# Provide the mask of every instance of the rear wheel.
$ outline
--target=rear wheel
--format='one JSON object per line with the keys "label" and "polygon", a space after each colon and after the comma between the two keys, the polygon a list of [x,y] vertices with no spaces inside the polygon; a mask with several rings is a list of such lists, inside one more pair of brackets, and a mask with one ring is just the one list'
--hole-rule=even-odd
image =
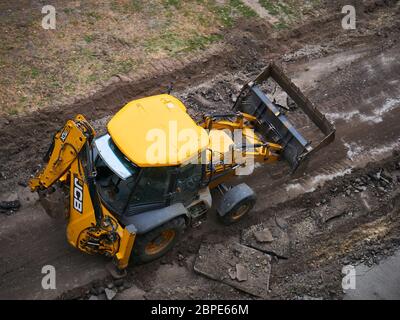
{"label": "rear wheel", "polygon": [[141,235],[136,238],[133,250],[133,262],[140,264],[150,262],[159,258],[166,254],[170,250],[172,249],[185,229],[185,219],[182,217],[178,217],[151,231],[143,235]]}

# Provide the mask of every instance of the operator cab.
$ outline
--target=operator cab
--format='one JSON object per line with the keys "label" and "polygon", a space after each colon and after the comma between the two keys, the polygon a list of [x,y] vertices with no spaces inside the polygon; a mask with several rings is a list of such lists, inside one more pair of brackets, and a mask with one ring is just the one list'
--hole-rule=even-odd
{"label": "operator cab", "polygon": [[202,181],[203,173],[203,167],[198,164],[188,164],[180,166],[158,167],[152,167],[140,168],[127,159],[115,145],[110,136],[107,134],[95,140],[94,156],[97,173],[96,181],[99,194],[104,204],[113,212],[120,216],[129,216],[140,213],[165,207],[176,202],[181,202],[186,205],[192,202],[196,197]]}
{"label": "operator cab", "polygon": [[191,163],[192,159],[198,158],[209,146],[209,136],[206,130],[200,126],[189,116],[183,103],[175,97],[165,94],[132,101],[122,108],[110,121],[107,126],[108,134],[101,136],[95,140],[95,166],[97,170],[97,184],[101,198],[107,207],[118,215],[132,215],[143,212],[162,208],[177,202],[188,205],[195,199],[201,186],[205,168],[198,161]]}

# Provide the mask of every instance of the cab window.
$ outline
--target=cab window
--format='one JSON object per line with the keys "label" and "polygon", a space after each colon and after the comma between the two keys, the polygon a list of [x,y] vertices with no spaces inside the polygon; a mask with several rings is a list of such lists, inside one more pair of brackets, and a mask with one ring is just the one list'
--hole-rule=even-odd
{"label": "cab window", "polygon": [[128,202],[131,191],[135,184],[138,175],[139,169],[136,169],[136,173],[132,171],[132,176],[125,180],[118,177],[104,162],[101,157],[97,157],[95,164],[97,172],[96,181],[99,193],[104,202],[111,208],[114,212],[119,214],[123,212]]}
{"label": "cab window", "polygon": [[130,215],[141,212],[160,208],[166,206],[169,195],[171,179],[171,174],[174,170],[174,168],[168,167],[158,167],[156,168],[146,168],[142,169],[142,172],[138,182],[130,197],[126,214]]}

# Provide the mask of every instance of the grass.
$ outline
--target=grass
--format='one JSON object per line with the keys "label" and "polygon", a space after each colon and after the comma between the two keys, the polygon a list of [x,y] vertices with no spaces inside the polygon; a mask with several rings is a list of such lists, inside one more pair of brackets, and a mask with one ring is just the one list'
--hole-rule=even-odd
{"label": "grass", "polygon": [[286,2],[288,3],[285,3],[279,0],[259,0],[260,3],[270,14],[275,15],[279,15],[284,14],[289,16],[295,14],[295,8],[296,4],[289,1]]}
{"label": "grass", "polygon": [[39,70],[37,68],[33,67],[31,69],[31,77],[33,78],[37,78],[39,74]]}
{"label": "grass", "polygon": [[279,21],[279,22],[273,25],[273,28],[277,30],[281,30],[288,29],[289,27],[289,25],[283,21]]}
{"label": "grass", "polygon": [[234,20],[231,13],[231,7],[229,6],[221,6],[217,5],[214,3],[208,5],[212,13],[215,14],[220,23],[225,27],[232,27],[233,25]]}
{"label": "grass", "polygon": [[87,77],[87,83],[91,83],[96,81],[98,79],[98,75],[95,73],[92,74]]}
{"label": "grass", "polygon": [[71,8],[64,8],[63,11],[65,14],[71,14],[75,11]]}
{"label": "grass", "polygon": [[[89,91],[115,74],[128,74],[161,57],[170,57],[203,49],[223,38],[218,33],[222,19],[229,21],[225,25],[233,26],[235,18],[252,16],[240,0],[233,0],[221,6],[213,0],[112,0],[108,2],[98,2],[94,0],[88,0],[78,5],[71,3],[57,8],[61,14],[57,18],[57,30],[51,33],[45,31],[36,23],[30,23],[26,30],[14,26],[26,17],[26,11],[14,11],[5,23],[0,21],[2,29],[7,30],[0,44],[0,67],[2,71],[0,82],[0,112],[13,113],[42,108]],[[35,21],[42,18],[39,10],[33,13],[28,19]],[[220,15],[216,13],[218,7],[222,7]],[[15,59],[15,53],[22,59]]]}
{"label": "grass", "polygon": [[206,48],[209,45],[215,42],[222,40],[222,35],[218,34],[214,34],[212,35],[207,35],[209,36],[201,35],[196,35],[191,38],[187,40],[187,46],[186,50],[190,52],[193,51]]}
{"label": "grass", "polygon": [[17,108],[13,108],[9,110],[8,114],[11,115],[18,115],[19,114],[19,110]]}
{"label": "grass", "polygon": [[84,38],[85,42],[89,44],[89,43],[93,42],[94,38],[93,35],[85,35]]}
{"label": "grass", "polygon": [[91,11],[86,14],[89,19],[93,19],[97,21],[101,19],[101,15],[94,11]]}
{"label": "grass", "polygon": [[[3,31],[0,43],[0,69],[2,73],[0,80],[0,112],[12,113],[30,111],[60,103],[69,103],[74,96],[93,91],[115,74],[126,74],[143,69],[158,59],[190,54],[198,50],[202,50],[222,40],[222,31],[233,27],[238,19],[252,19],[257,17],[257,13],[240,0],[111,0],[107,1],[85,0],[86,1],[64,2],[57,5],[57,29],[51,32],[42,29],[39,22],[42,17],[40,10],[31,12],[27,6],[24,10],[15,10],[0,21],[0,27]],[[275,1],[260,0],[279,16],[293,15],[293,7],[289,4],[295,0]],[[280,29],[287,28],[290,23],[283,18],[274,28]],[[20,28],[15,26],[25,21],[26,27]]]}
{"label": "grass", "polygon": [[237,17],[242,17],[249,18],[258,16],[256,12],[252,9],[246,5],[240,0],[228,0],[224,5],[220,5],[214,1],[210,1],[206,2],[209,8],[213,13],[217,15],[217,17],[224,27],[229,28],[233,26],[235,21]]}
{"label": "grass", "polygon": [[279,14],[279,10],[277,6],[270,1],[268,0],[259,0],[259,3],[272,15],[277,16]]}
{"label": "grass", "polygon": [[136,12],[139,12],[143,10],[143,1],[139,0],[131,0],[130,5],[132,9]]}
{"label": "grass", "polygon": [[256,17],[258,16],[256,12],[251,8],[244,4],[242,1],[238,0],[230,0],[230,5],[238,11],[239,11],[242,16],[247,18]]}
{"label": "grass", "polygon": [[164,0],[163,2],[164,6],[168,8],[168,7],[172,7],[171,6],[176,8],[179,9],[182,7],[182,1],[180,0]]}
{"label": "grass", "polygon": [[146,3],[148,1],[141,0],[112,0],[111,5],[111,10],[115,11],[116,13],[123,14],[137,14],[142,12],[146,10],[148,14],[151,11],[147,10],[147,9],[153,5],[150,3],[155,1],[149,1],[150,2],[147,6]]}
{"label": "grass", "polygon": [[118,63],[117,64],[115,68],[117,72],[118,73],[123,74],[127,73],[131,71],[137,66],[137,62],[135,60],[131,59],[126,59],[128,60],[124,60]]}
{"label": "grass", "polygon": [[171,32],[167,32],[161,36],[146,40],[144,46],[149,53],[153,53],[157,52],[164,51],[168,52],[171,56],[184,52],[192,52],[197,50],[206,48],[209,45],[218,41],[222,39],[222,36],[218,34],[206,35],[202,35],[194,33],[189,37],[185,39],[181,38],[178,34]]}
{"label": "grass", "polygon": [[[279,22],[274,25],[275,30],[280,30],[289,28],[292,23],[301,18],[301,9],[297,1],[291,0],[282,1],[280,0],[259,0],[259,3],[272,15],[278,18]],[[318,0],[312,0],[315,1],[320,1]]]}

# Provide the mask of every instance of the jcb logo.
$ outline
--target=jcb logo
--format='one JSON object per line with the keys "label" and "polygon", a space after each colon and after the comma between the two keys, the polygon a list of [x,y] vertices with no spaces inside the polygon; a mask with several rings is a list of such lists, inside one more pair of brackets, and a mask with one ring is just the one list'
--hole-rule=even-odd
{"label": "jcb logo", "polygon": [[74,177],[74,181],[73,196],[74,197],[73,201],[73,205],[74,209],[81,213],[83,212],[83,183],[76,177]]}
{"label": "jcb logo", "polygon": [[66,142],[65,141],[68,136],[69,132],[67,129],[64,129],[64,130],[61,134],[60,138],[62,142]]}

